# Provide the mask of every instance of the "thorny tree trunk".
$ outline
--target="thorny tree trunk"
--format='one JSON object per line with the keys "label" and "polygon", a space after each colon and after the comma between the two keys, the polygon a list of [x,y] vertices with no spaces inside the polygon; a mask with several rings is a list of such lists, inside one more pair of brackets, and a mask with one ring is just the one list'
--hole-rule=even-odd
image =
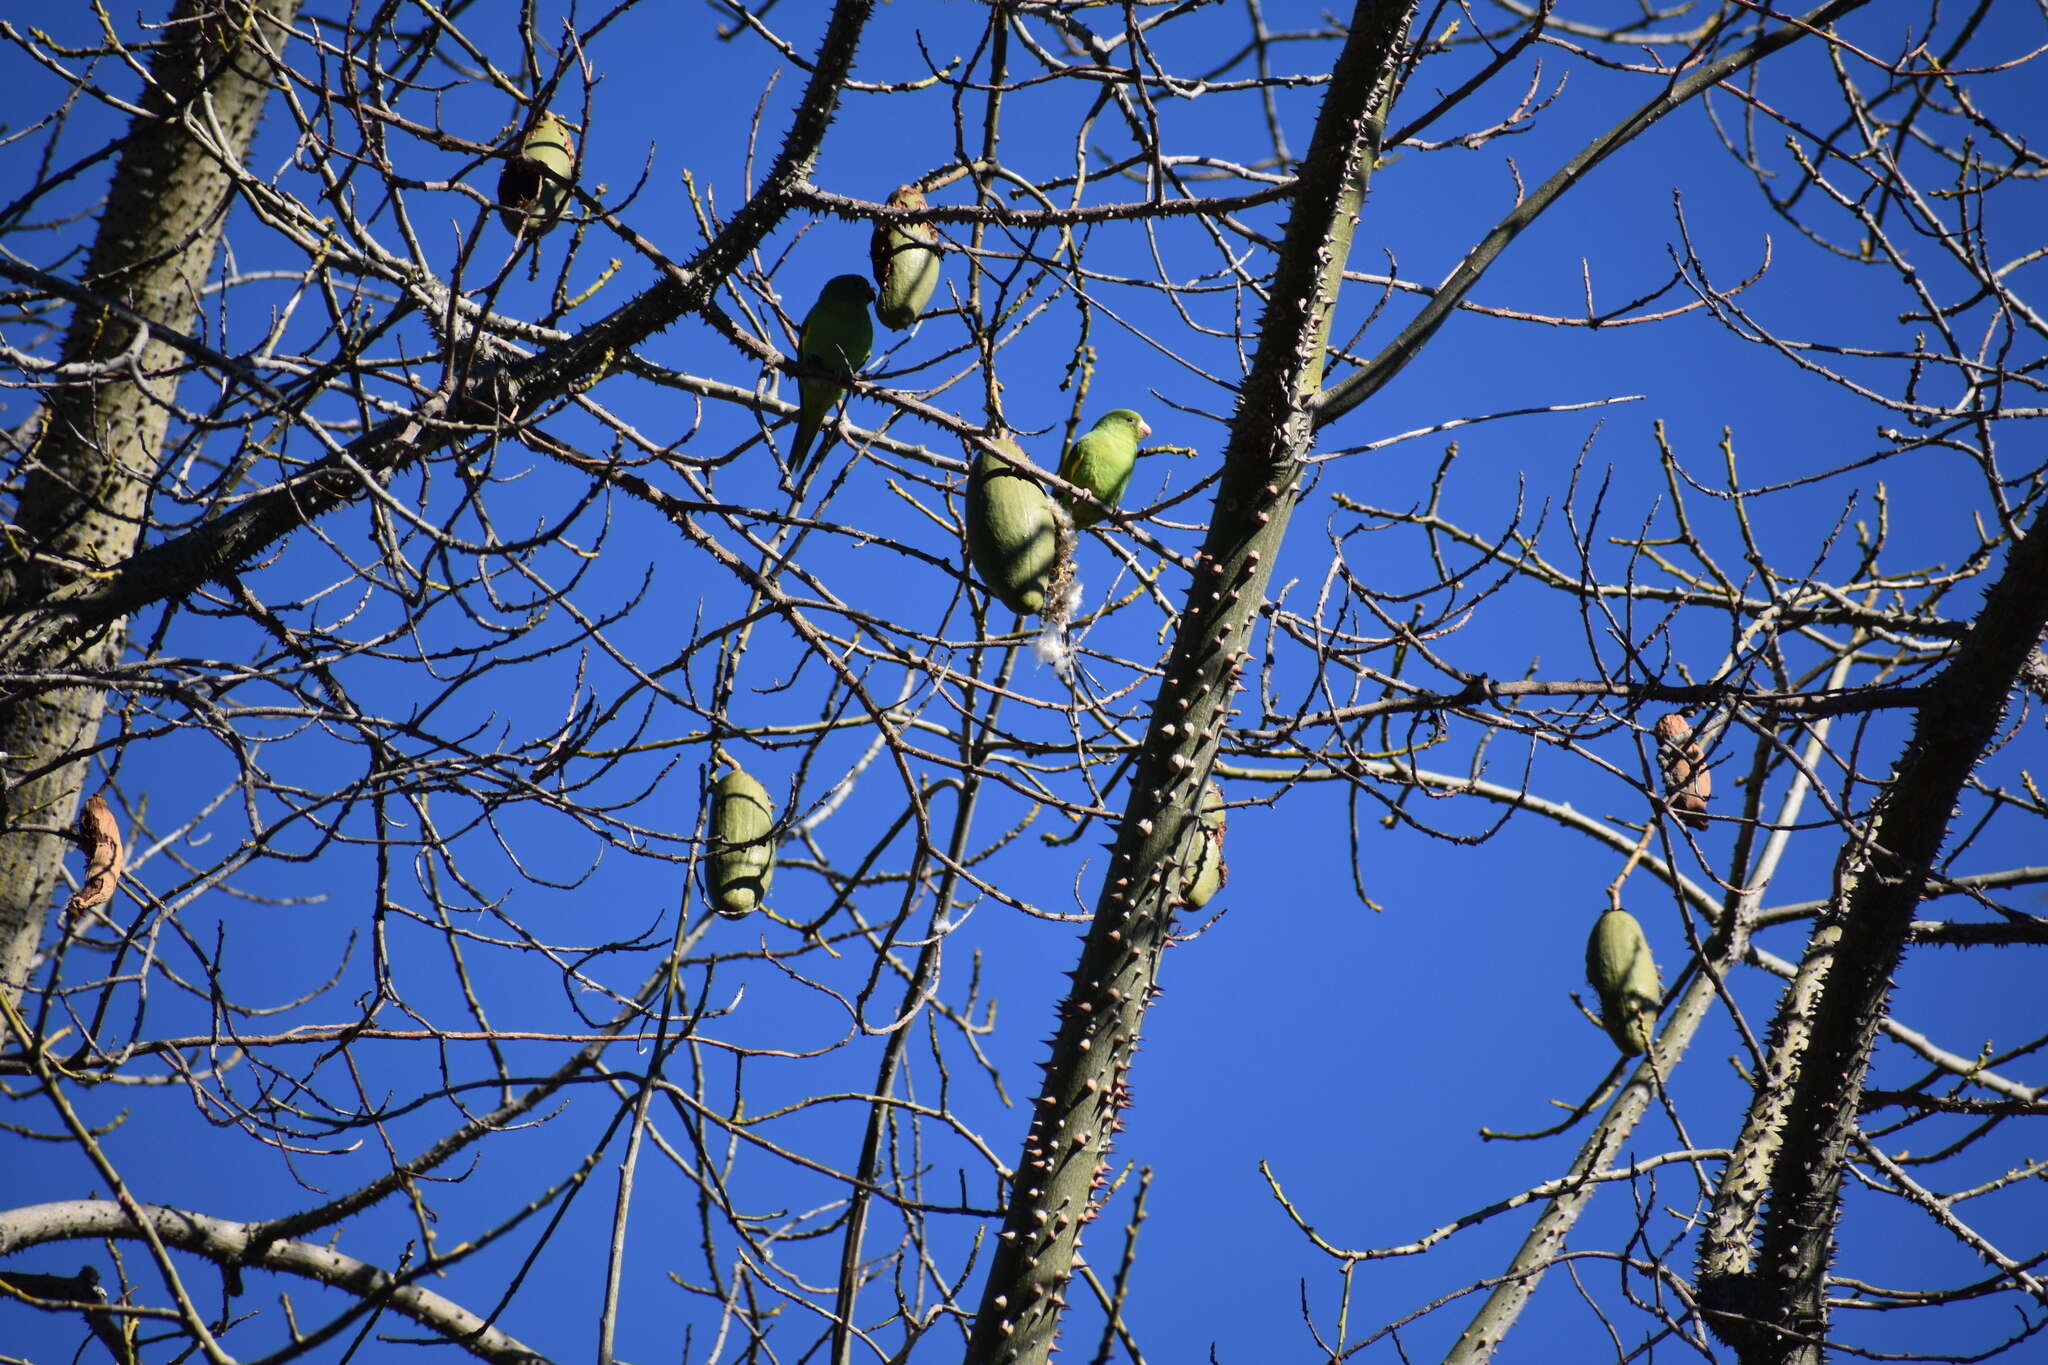
{"label": "thorny tree trunk", "polygon": [[[1742,1365],[1818,1365],[1828,1324],[1826,1289],[1841,1183],[1868,1061],[1909,929],[1965,780],[1991,744],[2015,682],[2030,663],[2048,620],[2048,512],[2011,548],[2007,565],[1954,657],[1931,685],[1910,742],[1863,838],[1846,848],[1839,864],[1837,894],[1815,926],[1795,981],[1787,988],[1772,1030],[1770,1059],[1719,1188],[1700,1253],[1699,1295],[1717,1334],[1737,1349]],[[1767,1196],[1769,1205],[1757,1235],[1758,1209]]]}
{"label": "thorny tree trunk", "polygon": [[1360,0],[1299,177],[1256,357],[1242,389],[1210,528],[1193,568],[1193,581],[1137,764],[1109,868],[1054,1039],[968,1349],[970,1365],[1041,1365],[1051,1355],[1082,1225],[1093,1215],[1119,1113],[1129,1100],[1125,1082],[1181,890],[1180,854],[1215,758],[1251,630],[1298,493],[1297,480],[1313,437],[1309,407],[1321,384],[1328,329],[1362,200],[1377,152],[1412,6],[1404,0]]}
{"label": "thorny tree trunk", "polygon": [[[19,610],[61,585],[124,561],[136,548],[177,384],[182,351],[145,327],[183,334],[193,322],[230,205],[232,171],[244,158],[273,80],[270,56],[283,41],[299,0],[180,0],[151,65],[151,81],[116,170],[81,286],[103,301],[77,304],[62,354],[70,382],[53,392],[26,456],[24,485],[0,562],[0,607]],[[0,754],[4,754],[4,812],[0,812],[0,992],[15,1001],[25,985],[65,852],[92,744],[104,713],[105,692],[92,686],[19,692],[0,700]],[[49,662],[66,671],[94,671],[118,661],[126,634],[118,619]]]}

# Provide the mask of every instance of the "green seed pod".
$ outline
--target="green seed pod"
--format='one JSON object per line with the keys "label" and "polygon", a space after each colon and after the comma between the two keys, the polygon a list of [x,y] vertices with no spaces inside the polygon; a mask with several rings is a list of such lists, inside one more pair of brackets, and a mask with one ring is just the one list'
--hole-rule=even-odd
{"label": "green seed pod", "polygon": [[501,172],[498,195],[501,218],[508,232],[538,239],[555,225],[567,204],[574,165],[574,142],[567,122],[551,111],[540,114],[507,159]]}
{"label": "green seed pod", "polygon": [[1658,971],[1640,922],[1624,910],[1608,910],[1598,918],[1586,945],[1586,978],[1600,998],[1602,1024],[1625,1057],[1647,1051],[1662,998]]}
{"label": "green seed pod", "polygon": [[[1057,507],[1041,485],[985,449],[978,454],[969,477],[965,527],[968,555],[979,577],[999,600],[1019,612],[1035,612],[1044,608],[1047,586],[1059,555],[1060,541]],[[999,439],[992,443],[1021,461],[1024,455],[1012,440]]]}
{"label": "green seed pod", "polygon": [[1223,841],[1226,828],[1224,795],[1213,780],[1206,787],[1200,805],[1197,824],[1190,832],[1182,864],[1186,875],[1183,884],[1183,898],[1188,907],[1202,908],[1227,881],[1228,869],[1223,856]]}
{"label": "green seed pod", "polygon": [[760,905],[772,880],[775,856],[774,828],[775,808],[766,789],[737,765],[714,785],[711,819],[712,847],[707,862],[707,885],[718,912],[730,916],[743,916]]}
{"label": "green seed pod", "polygon": [[[929,303],[941,275],[938,228],[932,223],[882,223],[876,223],[870,246],[871,263],[877,288],[876,315],[887,327],[904,331],[915,323]],[[895,191],[887,202],[889,207],[908,210],[925,209],[927,200],[916,186],[904,186]]]}

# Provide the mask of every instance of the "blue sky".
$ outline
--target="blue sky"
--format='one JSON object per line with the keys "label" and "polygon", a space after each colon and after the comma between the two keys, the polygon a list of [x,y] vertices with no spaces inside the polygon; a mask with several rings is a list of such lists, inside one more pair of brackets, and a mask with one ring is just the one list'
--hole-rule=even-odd
{"label": "blue sky", "polygon": [[[1128,1314],[1150,1361],[1317,1359],[1302,1303],[1322,1331],[1333,1324],[1337,1277],[1275,1205],[1259,1161],[1326,1239],[1349,1248],[1401,1243],[1552,1176],[1568,1162],[1576,1134],[1535,1143],[1482,1142],[1479,1128],[1528,1129],[1594,1088],[1615,1059],[1568,999],[1618,858],[1612,851],[1524,812],[1481,845],[1382,826],[1391,785],[1358,799],[1355,895],[1344,783],[1259,781],[1283,758],[1232,757],[1231,878],[1207,932],[1169,951],[1115,1158],[1154,1170]],[[448,690],[413,653],[481,645],[507,623],[525,622],[527,586],[439,603],[418,633],[341,666],[365,709],[512,751],[554,732],[577,707],[627,700],[590,746],[637,749],[586,792],[644,835],[607,828],[608,842],[535,800],[489,810],[473,789],[427,796],[472,880],[456,888],[425,857],[398,868],[380,910],[370,811],[351,811],[331,843],[286,824],[232,883],[179,909],[185,942],[150,915],[169,968],[216,954],[262,1030],[352,1019],[373,988],[380,931],[396,985],[420,1020],[460,1028],[463,1004],[432,893],[465,934],[475,989],[502,1030],[554,1031],[606,1016],[701,903],[683,883],[702,782],[716,650],[683,651],[691,632],[732,620],[745,594],[674,524],[511,442],[389,489],[469,537],[483,534],[465,487],[485,488],[492,526],[507,539],[550,529],[518,562],[605,615],[605,640],[666,686],[639,686],[557,608],[528,637],[560,651]],[[1683,467],[1719,488],[1725,429],[1748,487],[1826,476],[1751,504],[1763,556],[1791,575],[1847,576],[1857,562],[1853,526],[1889,499],[1888,569],[1956,563],[1987,501],[1975,466],[1952,451],[1899,455],[1829,475],[1884,449],[1895,420],[1700,312],[1642,327],[1571,328],[1457,316],[1403,375],[1322,438],[1354,449],[1456,418],[1633,396],[1634,402],[1484,423],[1320,464],[1273,580],[1305,616],[1323,590],[1334,539],[1363,587],[1390,604],[1436,581],[1426,544],[1332,499],[1391,509],[1421,505],[1454,438],[1442,508],[1488,539],[1511,518],[1545,516],[1544,550],[1576,569],[1573,522],[1610,578],[1629,566],[1610,538],[1674,527],[1652,427],[1661,420]],[[1739,301],[1785,335],[1843,345],[1903,345],[1906,303],[1883,273],[1824,254],[1760,201],[1697,107],[1661,123],[1518,239],[1474,300],[1532,314],[1605,307],[1661,289],[1672,276],[1680,214],[1716,285],[1772,267]],[[729,216],[778,147],[803,78],[758,38],[715,41],[709,8],[633,11],[594,35],[588,108],[574,79],[555,104],[586,124],[581,181],[672,259],[700,242],[683,176]],[[971,847],[1018,832],[975,869],[1039,916],[984,899],[949,916],[937,991],[993,1030],[981,1039],[1003,1092],[941,1023],[913,1046],[910,1097],[944,1097],[1002,1162],[1014,1162],[1040,1055],[1107,837],[1099,822],[1070,844],[1069,821],[992,791]],[[1004,409],[1042,466],[1076,423],[1114,405],[1141,409],[1155,440],[1125,504],[1135,508],[1214,471],[1240,358],[1227,338],[1193,336],[1158,289],[1103,281],[1086,320],[1095,368],[1085,402],[1062,382],[1084,324],[1069,295],[1055,300],[998,354]],[[1376,174],[1353,270],[1434,285],[1525,185],[1641,102],[1646,80],[1545,49],[1534,127],[1475,148],[1394,154]],[[708,1104],[733,1088],[733,1046],[824,1056],[746,1061],[747,1111],[865,1091],[880,1037],[849,1038],[844,1000],[869,987],[870,956],[798,953],[794,930],[754,922],[712,925],[707,944],[735,952],[759,939],[791,955],[785,970],[750,958],[687,978],[690,999],[720,1010],[694,1063]],[[259,1146],[199,1112],[181,1088],[98,1087],[78,1101],[96,1120],[125,1122],[106,1140],[137,1197],[261,1219],[314,1202],[387,1168],[378,1144],[306,1139],[320,1154]],[[614,1121],[605,1087],[578,1086],[426,1190],[444,1244],[478,1236],[567,1176]],[[644,1151],[619,1358],[708,1358],[717,1314],[668,1278],[698,1276],[697,1192]],[[797,561],[855,611],[915,633],[931,657],[961,668],[979,646],[957,576],[830,527],[811,534]],[[1621,658],[1572,600],[1517,585],[1481,597],[1482,568],[1465,585],[1475,605],[1438,644],[1456,666],[1496,678],[1587,676]],[[927,459],[872,451],[828,456],[805,507],[826,522],[908,540],[942,565],[959,542],[912,507],[957,477],[952,436],[903,415],[887,431]],[[502,1318],[505,1328],[558,1360],[590,1358],[621,1140],[616,1136]],[[190,730],[122,751],[119,782],[159,834],[196,820],[190,839],[137,872],[161,892],[181,886],[171,853],[205,867],[254,836],[236,801],[201,813],[233,778],[232,754]],[[1956,1052],[2039,1032],[2038,990],[2025,950],[1914,957],[1900,974],[1899,1016]],[[875,200],[955,154],[952,95],[848,91],[813,177],[831,192]],[[722,503],[785,509],[756,416],[615,374],[589,394],[682,460],[731,458],[707,476]],[[391,627],[396,594],[346,584],[380,552],[359,506],[298,537],[249,580],[294,618],[351,637]],[[472,289],[500,265],[511,241],[486,214],[496,169],[395,131],[392,151],[421,251],[441,270],[473,239]],[[1503,735],[1484,752],[1485,775],[1607,820],[1641,820],[1638,739],[1622,729],[1588,741],[1612,768]],[[1352,1285],[1351,1340],[1500,1269],[1528,1222],[1509,1213],[1425,1256],[1361,1266]],[[956,0],[881,5],[854,74],[862,81],[912,81],[974,47],[985,7]],[[1843,1268],[1880,1284],[1965,1282],[1981,1272],[1891,1206],[1852,1189]],[[866,267],[866,224],[792,216],[763,246],[769,278],[734,283],[799,319],[826,277]],[[842,699],[771,617],[750,647],[729,714],[737,725],[820,722]],[[983,421],[984,382],[957,317],[933,316],[874,363],[968,423]],[[1015,93],[1001,155],[1018,175],[1066,176],[1095,85],[1054,81]],[[1732,1142],[1749,1088],[1734,1071],[1741,1043],[1723,1015],[1695,1040],[1670,1092],[1693,1142]],[[1085,263],[1104,274],[1211,280],[1216,249],[1191,221],[1095,228]],[[867,767],[818,846],[842,870],[858,863],[904,805],[905,773],[940,780],[946,740],[900,770],[886,756]],[[746,1213],[808,1233],[828,1223],[836,1186],[750,1149],[733,1165],[729,1188]],[[242,727],[270,737],[263,761],[314,797],[362,771],[362,758],[333,728],[247,714]],[[325,1059],[314,1076],[339,1096],[403,1102],[433,1087],[437,1050],[387,1042]],[[814,802],[860,758],[870,731],[850,727],[820,744],[733,747],[778,797]],[[1161,103],[1170,147],[1256,160],[1263,117],[1251,95]],[[1519,1357],[1612,1349],[1593,1311],[1554,1274],[1513,1341]],[[440,69],[446,87],[409,94],[401,109],[481,143],[513,119],[503,92]],[[182,614],[164,670],[214,675],[269,650],[247,622]],[[571,294],[623,263],[564,325],[588,322],[653,280],[646,262],[593,227],[566,273]],[[640,352],[672,371],[751,388],[759,364],[686,318]],[[1681,613],[1651,656],[1665,681],[1710,675],[1730,647],[1726,619]],[[101,1187],[68,1148],[10,1142],[19,1200],[87,1196]],[[777,1142],[843,1169],[866,1111],[819,1105],[763,1130]],[[982,1206],[996,1197],[985,1163],[935,1126],[928,1131],[926,1195]],[[500,1291],[553,1208],[435,1285],[481,1311]],[[1071,744],[1061,678],[1027,655],[1009,717],[1031,738]],[[253,348],[290,283],[252,279],[208,302],[229,350]],[[1161,59],[1207,68],[1242,40],[1242,16],[1225,6],[1167,28]],[[1090,606],[1154,566],[1140,544],[1115,529],[1081,544]],[[1839,842],[1823,824],[1799,835],[1767,904],[1824,895]],[[396,1265],[419,1225],[393,1200],[347,1228],[343,1249]],[[1685,951],[1680,911],[1643,871],[1624,899],[1644,919],[1669,980]],[[1768,94],[1793,117],[1821,117],[1826,69],[1812,53],[1765,68]],[[39,1364],[69,1358],[71,1322],[0,1307],[0,1339]],[[1955,870],[2038,862],[2039,835],[2016,814],[1993,820]],[[2007,260],[2038,243],[2039,189],[2002,189],[1987,254]],[[1162,616],[1141,594],[1086,642],[1150,664]],[[1090,685],[1142,734],[1152,686],[1116,657],[1089,657]],[[1696,1194],[1683,1164],[1641,1195],[1653,1245],[1677,1236]],[[11,49],[0,113],[13,126],[41,115],[61,89]],[[207,1028],[207,1002],[159,981],[137,1028],[142,1037]],[[541,276],[508,279],[501,312],[538,318],[546,310],[569,230],[540,245]],[[1506,114],[1535,73],[1530,58],[1428,135],[1442,138]],[[829,903],[827,884],[789,848],[772,903],[798,921]],[[955,718],[932,682],[899,659],[870,679],[925,719]],[[1573,1247],[1613,1248],[1635,1210],[1625,1185],[1597,1200]],[[2039,1194],[1983,1201],[1980,1226],[2032,1251],[2024,1229],[2040,1225]],[[1726,503],[1688,494],[1707,547],[1739,574],[1744,553]],[[1987,106],[2029,130],[2041,112],[2025,71],[1981,82]],[[1476,836],[1499,809],[1409,794],[1406,804],[1441,830]],[[432,335],[411,321],[378,341],[429,386],[439,379]],[[295,267],[242,206],[231,230],[242,270]],[[274,107],[252,164],[310,195]],[[1947,1346],[1955,1322],[1844,1328],[1889,1349]],[[1442,1352],[1466,1314],[1457,1304],[1400,1333],[1416,1360]],[[1135,1175],[1085,1244],[1090,1263],[1113,1271]],[[1850,31],[1889,52],[1920,13],[1880,3]],[[1470,49],[1426,64],[1392,122],[1472,67]],[[369,173],[353,181],[357,212],[390,251],[404,242]],[[2000,11],[1984,51],[2017,53],[2041,41],[2039,18]],[[394,1147],[412,1151],[446,1130],[444,1102],[388,1124]],[[517,33],[497,11],[470,14],[466,27],[508,72]],[[81,156],[121,126],[89,103],[67,131],[60,156]],[[1996,1131],[1966,1164],[1985,1180],[2035,1149]],[[1319,92],[1286,91],[1278,107],[1292,149],[1306,147]],[[1481,734],[1457,721],[1422,758],[1464,772]],[[815,45],[823,9],[780,6],[769,16],[799,52]],[[1206,494],[1147,529],[1182,550],[1207,518]],[[1308,655],[1281,646],[1275,695],[1312,699]],[[544,423],[556,438],[603,455],[610,438],[584,413]],[[838,1242],[792,1243],[788,1262],[812,1282],[828,1276]],[[1347,287],[1335,334],[1348,337],[1381,300],[1362,279]],[[949,1276],[978,1224],[954,1217],[932,1231]],[[1777,995],[1754,971],[1732,984],[1761,1031]],[[1856,734],[1867,769],[1904,735],[1892,715]],[[2036,718],[1986,771],[2040,766]],[[293,314],[285,348],[321,346],[322,300]],[[560,1044],[509,1043],[504,1054],[525,1075],[564,1055]],[[1717,814],[1735,810],[1746,747],[1717,767]],[[1365,329],[1370,354],[1416,306],[1399,293]],[[1327,70],[1328,41],[1277,50],[1280,70]],[[1081,1292],[1067,1352],[1092,1351],[1100,1319]],[[1629,1144],[1640,1155],[1681,1145],[1654,1111]],[[729,548],[767,519],[699,512]],[[1612,1261],[1578,1263],[1601,1302],[1620,1301]],[[89,206],[102,178],[53,195],[46,219]],[[78,1245],[18,1258],[43,1270],[103,1257]],[[863,893],[870,923],[901,909],[899,881]],[[472,1044],[450,1044],[447,1066],[488,1078],[488,1059]],[[83,223],[15,249],[53,263]],[[865,1008],[871,1023],[894,1011],[900,986],[886,976]],[[1270,22],[1317,24],[1315,6],[1268,4]],[[1734,826],[1699,838],[1721,876]],[[1954,273],[1921,241],[1915,259],[1948,290]],[[1129,141],[1105,115],[1093,140],[1114,155]],[[1231,322],[1230,296],[1202,295],[1205,322]],[[1796,959],[1801,931],[1775,928],[1761,940]],[[907,940],[932,920],[929,891],[908,909]],[[1880,1058],[1880,1082],[1904,1084],[1921,1068]],[[262,685],[228,690],[240,706],[285,699]],[[338,421],[362,395],[336,393],[314,409]],[[1129,181],[1095,185],[1088,201],[1136,198]],[[1276,233],[1285,207],[1255,209],[1246,221]],[[902,873],[908,841],[889,843],[878,866]],[[441,564],[412,539],[408,556],[428,579]],[[276,1319],[273,1282],[244,1305]],[[1048,778],[1070,800],[1085,790],[1071,771]],[[884,1255],[897,1230],[883,1218],[868,1239]],[[856,400],[849,416],[881,423],[884,405]],[[1159,592],[1178,606],[1184,577],[1168,569]],[[2008,439],[2009,474],[2039,466]],[[370,395],[399,403],[395,366]],[[947,288],[965,290],[961,256],[948,255]]]}

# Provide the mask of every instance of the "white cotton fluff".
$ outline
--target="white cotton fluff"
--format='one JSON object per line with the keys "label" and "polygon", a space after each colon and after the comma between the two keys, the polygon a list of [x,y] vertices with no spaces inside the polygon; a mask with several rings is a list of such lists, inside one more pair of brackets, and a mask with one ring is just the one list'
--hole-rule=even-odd
{"label": "white cotton fluff", "polygon": [[1077,654],[1068,627],[1069,620],[1079,611],[1083,598],[1083,586],[1077,575],[1067,573],[1055,578],[1042,613],[1044,624],[1033,644],[1034,655],[1042,663],[1050,665],[1062,680],[1070,684],[1073,680]]}

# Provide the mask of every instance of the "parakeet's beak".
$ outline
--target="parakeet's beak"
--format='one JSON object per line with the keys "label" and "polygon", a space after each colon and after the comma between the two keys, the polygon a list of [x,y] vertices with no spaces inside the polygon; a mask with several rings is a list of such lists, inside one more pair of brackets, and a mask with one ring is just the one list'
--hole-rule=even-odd
{"label": "parakeet's beak", "polygon": [[1138,430],[1138,436],[1140,440],[1150,436],[1153,430],[1148,423],[1140,419]]}

